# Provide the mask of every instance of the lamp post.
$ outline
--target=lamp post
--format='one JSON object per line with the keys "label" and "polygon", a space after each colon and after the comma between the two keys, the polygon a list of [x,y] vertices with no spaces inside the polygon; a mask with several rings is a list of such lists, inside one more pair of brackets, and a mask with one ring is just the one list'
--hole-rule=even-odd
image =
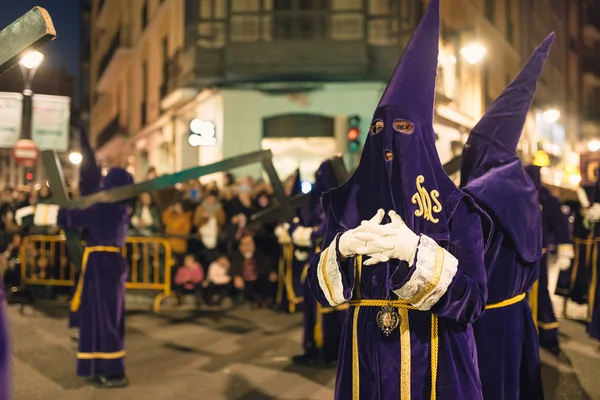
{"label": "lamp post", "polygon": [[476,43],[472,43],[460,49],[460,55],[464,58],[466,62],[472,65],[479,63],[485,56],[488,50],[482,45]]}
{"label": "lamp post", "polygon": [[[33,93],[31,89],[33,78],[37,69],[44,59],[44,55],[37,51],[32,51],[25,54],[21,59],[19,64],[23,75],[24,84],[23,97],[22,120],[21,139],[26,139],[31,140],[32,136],[31,128],[32,124],[32,97]],[[25,167],[24,172],[25,182],[33,180],[32,167]]]}

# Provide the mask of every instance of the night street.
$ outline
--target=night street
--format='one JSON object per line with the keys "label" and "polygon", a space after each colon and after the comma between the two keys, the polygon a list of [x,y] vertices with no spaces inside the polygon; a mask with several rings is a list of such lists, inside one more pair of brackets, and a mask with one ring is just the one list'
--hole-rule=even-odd
{"label": "night street", "polygon": [[[265,310],[250,310],[244,306],[225,313],[207,311],[194,316],[190,310],[166,311],[160,317],[141,311],[130,311],[127,320],[127,367],[131,384],[128,389],[102,390],[90,387],[81,379],[75,376],[75,346],[68,337],[65,304],[42,304],[36,311],[28,307],[22,316],[17,306],[10,306],[9,316],[13,332],[15,381],[15,400],[80,399],[104,400],[147,399],[157,400],[178,399],[247,399],[332,400],[335,370],[298,368],[290,365],[290,357],[299,351],[301,315],[285,315]],[[600,381],[597,373],[600,369],[600,352],[596,343],[588,339],[581,324],[571,321],[561,321],[561,338],[565,355],[556,358],[548,353],[542,353],[546,400],[563,399],[600,399]]]}

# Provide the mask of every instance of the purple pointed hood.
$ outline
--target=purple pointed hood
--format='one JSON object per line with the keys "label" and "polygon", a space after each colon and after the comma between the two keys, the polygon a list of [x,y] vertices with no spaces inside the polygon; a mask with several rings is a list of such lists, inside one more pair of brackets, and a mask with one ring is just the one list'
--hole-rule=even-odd
{"label": "purple pointed hood", "polygon": [[315,182],[311,189],[310,198],[311,223],[310,225],[315,226],[320,224],[323,218],[322,214],[321,199],[324,193],[337,186],[334,170],[330,160],[324,160],[315,173]]}
{"label": "purple pointed hood", "polygon": [[537,48],[517,76],[505,89],[473,129],[462,153],[461,166],[461,188],[474,197],[503,229],[511,239],[519,255],[527,262],[533,262],[541,256],[541,214],[536,186],[523,168],[516,151],[528,111],[532,103],[537,84],[554,39],[553,32]]}
{"label": "purple pointed hood", "polygon": [[339,224],[339,229],[355,228],[363,220],[371,218],[379,208],[396,211],[416,233],[424,233],[442,239],[449,235],[448,222],[457,204],[455,193],[460,192],[444,172],[435,147],[436,137],[433,128],[434,104],[440,25],[439,0],[431,0],[426,12],[408,44],[391,78],[375,112],[359,165],[351,178],[343,185],[325,194],[323,198],[323,206]]}

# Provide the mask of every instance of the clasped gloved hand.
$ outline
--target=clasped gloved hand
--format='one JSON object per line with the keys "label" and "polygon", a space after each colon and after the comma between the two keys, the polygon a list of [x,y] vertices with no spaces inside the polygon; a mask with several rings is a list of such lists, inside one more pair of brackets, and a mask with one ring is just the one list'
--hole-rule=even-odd
{"label": "clasped gloved hand", "polygon": [[388,214],[391,220],[388,224],[376,226],[373,221],[366,221],[361,224],[365,227],[370,227],[378,234],[369,236],[361,232],[355,235],[357,240],[364,240],[365,245],[357,249],[357,253],[371,256],[363,263],[366,265],[372,265],[392,259],[398,259],[408,262],[409,266],[413,264],[420,238],[420,237],[409,228],[395,211],[391,210]]}
{"label": "clasped gloved hand", "polygon": [[556,261],[555,264],[557,268],[561,271],[564,271],[569,269],[571,265],[572,261],[572,258],[568,257],[560,256],[558,256]]}
{"label": "clasped gloved hand", "polygon": [[[356,228],[348,230],[341,235],[338,242],[338,253],[342,256],[346,258],[352,257],[358,254],[366,254],[364,253],[359,253],[357,249],[366,247],[368,241],[375,241],[381,239],[381,236],[377,234],[382,227],[381,223],[385,214],[384,209],[379,209],[374,217],[368,221],[364,221]],[[372,255],[378,262],[385,262],[390,259],[379,255]]]}
{"label": "clasped gloved hand", "polygon": [[290,226],[288,223],[284,223],[280,225],[279,225],[275,228],[274,233],[277,238],[279,244],[289,244],[293,241],[292,240],[289,234],[289,230]]}

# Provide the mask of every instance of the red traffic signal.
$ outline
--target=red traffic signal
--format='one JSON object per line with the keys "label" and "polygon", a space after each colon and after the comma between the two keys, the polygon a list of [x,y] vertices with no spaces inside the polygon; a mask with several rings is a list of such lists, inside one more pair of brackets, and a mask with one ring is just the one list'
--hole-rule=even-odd
{"label": "red traffic signal", "polygon": [[353,141],[358,139],[358,138],[360,135],[360,130],[356,127],[354,127],[349,130],[347,135],[349,140]]}
{"label": "red traffic signal", "polygon": [[26,175],[26,180],[29,181],[33,180],[33,174],[30,172],[29,171]]}

